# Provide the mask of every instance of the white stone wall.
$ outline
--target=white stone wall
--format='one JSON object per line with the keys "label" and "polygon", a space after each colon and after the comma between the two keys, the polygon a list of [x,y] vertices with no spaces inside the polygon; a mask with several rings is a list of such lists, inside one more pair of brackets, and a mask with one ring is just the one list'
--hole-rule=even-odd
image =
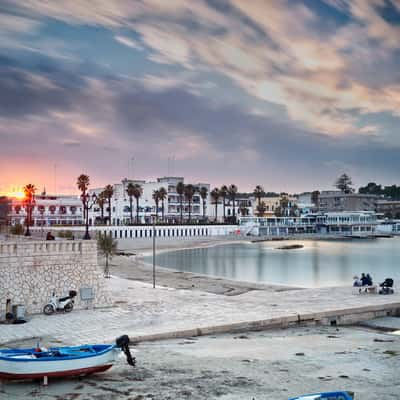
{"label": "white stone wall", "polygon": [[[90,306],[104,306],[110,304],[110,300],[105,292],[103,276],[97,264],[97,246],[96,241],[66,240],[58,241],[17,240],[19,241],[0,241],[0,318],[4,318],[7,299],[10,299],[12,304],[23,304],[26,308],[26,313],[30,314],[42,312],[43,306],[48,302],[53,291],[60,297],[68,294],[69,290],[75,290],[79,293],[75,299],[75,308],[83,308]],[[95,298],[89,303],[80,299],[79,288],[89,287],[93,288]]]}

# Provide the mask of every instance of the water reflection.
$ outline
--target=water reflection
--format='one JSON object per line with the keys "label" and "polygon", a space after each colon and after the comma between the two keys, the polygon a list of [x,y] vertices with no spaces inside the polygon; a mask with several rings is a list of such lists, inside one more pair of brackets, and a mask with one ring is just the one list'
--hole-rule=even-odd
{"label": "water reflection", "polygon": [[251,244],[243,243],[162,253],[157,256],[157,263],[165,267],[185,271],[229,278],[243,281],[264,282],[315,287],[350,284],[354,275],[363,272],[369,272],[376,281],[382,281],[387,277],[391,277],[396,280],[400,280],[400,238],[387,239],[342,241],[312,241],[296,242],[304,245],[304,249],[288,250],[277,250],[283,244],[279,242],[268,242]]}

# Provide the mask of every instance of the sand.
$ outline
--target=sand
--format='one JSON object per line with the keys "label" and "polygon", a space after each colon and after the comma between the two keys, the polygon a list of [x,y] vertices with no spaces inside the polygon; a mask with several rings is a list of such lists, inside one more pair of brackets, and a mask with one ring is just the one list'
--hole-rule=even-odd
{"label": "sand", "polygon": [[184,399],[202,400],[209,399],[233,400],[254,399],[278,400],[301,394],[325,390],[352,390],[356,392],[356,399],[370,400],[383,399],[399,399],[400,387],[398,372],[400,365],[400,337],[358,327],[317,327],[309,328],[305,328],[202,337],[141,344],[136,347],[137,367],[131,368],[123,359],[108,372],[80,379],[52,380],[46,389],[37,383],[28,382],[3,384],[0,388],[0,399],[27,399],[31,398],[60,400],[117,399],[143,400]]}

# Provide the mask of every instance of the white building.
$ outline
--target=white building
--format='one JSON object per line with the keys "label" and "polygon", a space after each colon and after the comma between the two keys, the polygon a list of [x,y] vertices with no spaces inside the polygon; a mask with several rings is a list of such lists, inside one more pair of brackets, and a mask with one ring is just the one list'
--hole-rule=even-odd
{"label": "white building", "polygon": [[[162,203],[160,200],[157,211],[153,195],[154,191],[163,187],[167,192],[167,197],[164,202],[164,221],[168,223],[179,223],[181,212],[180,197],[176,191],[176,187],[179,182],[186,184],[183,177],[164,177],[159,178],[155,181],[132,180],[124,179],[119,183],[112,185],[114,192],[111,201],[111,213],[112,225],[122,225],[130,223],[130,201],[127,191],[128,183],[138,184],[142,187],[143,193],[139,200],[139,205],[138,210],[135,197],[132,200],[132,207],[133,221],[136,221],[137,210],[140,223],[151,223],[153,215],[157,213],[161,222],[162,217]],[[205,183],[191,183],[197,189],[190,203],[190,219],[193,221],[199,221],[203,220],[203,201],[200,196],[199,191],[201,187],[205,187],[208,192],[207,198],[205,200],[205,215],[207,216],[210,208],[209,199],[210,184]],[[101,221],[101,208],[95,204],[89,212],[90,225]],[[189,200],[183,195],[182,202],[182,213],[183,221],[189,221]],[[98,196],[105,188],[97,188],[89,190],[90,194],[96,193]],[[108,203],[106,202],[104,209],[104,217],[108,217]]]}
{"label": "white building", "polygon": [[[79,225],[83,223],[82,203],[78,196],[64,195],[49,195],[44,193],[40,195],[34,195],[35,203],[32,212],[32,226]],[[8,219],[12,225],[20,224],[24,225],[27,214],[22,199],[12,198],[11,201],[11,207]]]}

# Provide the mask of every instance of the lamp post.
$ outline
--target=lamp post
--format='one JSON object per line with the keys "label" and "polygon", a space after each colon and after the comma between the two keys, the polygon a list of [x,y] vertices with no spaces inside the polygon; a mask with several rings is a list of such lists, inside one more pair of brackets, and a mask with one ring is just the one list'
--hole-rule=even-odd
{"label": "lamp post", "polygon": [[155,288],[156,274],[155,261],[156,263],[156,228],[155,230],[156,214],[152,215],[153,228],[152,232],[153,240],[153,288]]}
{"label": "lamp post", "polygon": [[83,204],[85,216],[85,234],[83,237],[84,240],[90,240],[91,238],[89,232],[89,217],[88,213],[89,211],[97,201],[97,196],[94,192],[92,196],[91,197],[89,193],[84,193],[81,195],[81,199]]}

